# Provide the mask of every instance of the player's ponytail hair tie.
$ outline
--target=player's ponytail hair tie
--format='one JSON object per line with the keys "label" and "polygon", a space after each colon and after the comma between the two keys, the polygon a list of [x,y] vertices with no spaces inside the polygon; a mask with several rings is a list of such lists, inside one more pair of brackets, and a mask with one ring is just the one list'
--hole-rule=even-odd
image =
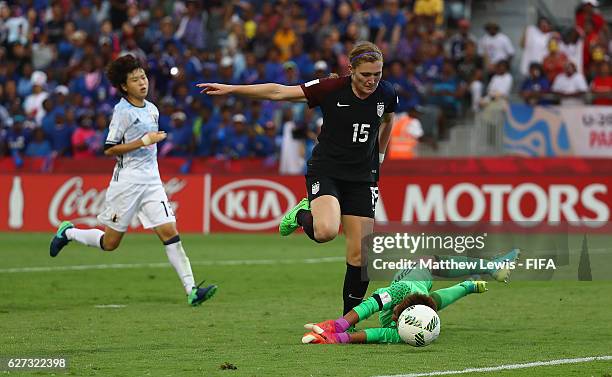
{"label": "player's ponytail hair tie", "polygon": [[379,55],[382,59],[382,54],[376,51],[369,51],[357,55],[350,60],[350,63],[353,64],[355,60],[363,56],[370,55]]}

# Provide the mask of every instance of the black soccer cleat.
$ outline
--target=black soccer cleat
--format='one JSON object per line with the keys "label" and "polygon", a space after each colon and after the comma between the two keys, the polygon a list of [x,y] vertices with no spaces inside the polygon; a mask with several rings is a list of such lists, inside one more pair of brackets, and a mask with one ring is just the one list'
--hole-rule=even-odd
{"label": "black soccer cleat", "polygon": [[71,241],[67,239],[65,232],[69,229],[75,227],[72,223],[68,221],[63,221],[59,226],[55,235],[52,240],[50,244],[50,257],[56,257],[63,248]]}

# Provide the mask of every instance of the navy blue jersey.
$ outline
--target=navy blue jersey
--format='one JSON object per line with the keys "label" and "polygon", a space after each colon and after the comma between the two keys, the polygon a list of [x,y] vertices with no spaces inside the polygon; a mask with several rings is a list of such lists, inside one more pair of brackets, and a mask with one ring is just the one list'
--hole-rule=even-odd
{"label": "navy blue jersey", "polygon": [[373,182],[377,180],[379,164],[378,157],[378,136],[383,114],[395,112],[398,101],[394,88],[389,82],[381,80],[376,90],[365,99],[358,98],[352,90],[350,76],[337,78],[317,79],[301,85],[303,91],[310,107],[320,106],[323,116],[323,123],[317,144],[313,150],[311,159],[307,162],[307,175],[321,175],[349,181],[360,181]]}

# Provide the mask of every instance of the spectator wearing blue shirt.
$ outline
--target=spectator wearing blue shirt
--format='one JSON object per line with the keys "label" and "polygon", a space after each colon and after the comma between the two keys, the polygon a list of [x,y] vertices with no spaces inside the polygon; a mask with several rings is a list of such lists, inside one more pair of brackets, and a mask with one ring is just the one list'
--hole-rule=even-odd
{"label": "spectator wearing blue shirt", "polygon": [[406,112],[410,109],[420,105],[420,98],[416,86],[407,79],[403,62],[398,60],[396,60],[389,63],[389,74],[385,76],[386,80],[392,84],[399,98],[399,103],[396,109],[396,113]]}
{"label": "spectator wearing blue shirt", "polygon": [[378,31],[375,44],[380,45],[388,44],[388,46],[394,51],[401,37],[402,31],[407,22],[405,15],[399,5],[399,0],[385,0],[384,5],[384,10],[381,15],[382,27]]}
{"label": "spectator wearing blue shirt", "polygon": [[193,155],[194,146],[193,139],[193,133],[191,125],[187,126],[186,122],[187,118],[185,113],[181,111],[177,111],[171,115],[172,127],[167,137],[168,141],[162,149],[163,151],[162,155],[165,155],[177,157],[187,157]]}
{"label": "spectator wearing blue shirt", "polygon": [[522,84],[520,94],[521,96],[527,104],[532,106],[539,105],[549,105],[553,103],[551,99],[547,99],[546,95],[550,94],[551,86],[549,81],[544,73],[540,64],[536,63],[531,63],[529,69],[529,75]]}
{"label": "spectator wearing blue shirt", "polygon": [[242,114],[236,114],[232,117],[233,125],[232,124],[233,131],[226,137],[225,150],[225,155],[231,159],[238,159],[248,157],[251,155],[251,138],[247,130],[246,117]]}
{"label": "spectator wearing blue shirt", "polygon": [[51,155],[52,151],[51,145],[48,140],[45,139],[45,134],[41,127],[34,129],[32,136],[32,140],[28,144],[25,151],[25,155],[29,157],[48,157]]}
{"label": "spectator wearing blue shirt", "polygon": [[74,128],[66,123],[66,118],[64,113],[57,113],[55,117],[55,126],[49,138],[53,150],[58,157],[66,157],[72,155],[72,150],[71,139]]}
{"label": "spectator wearing blue shirt", "polygon": [[23,122],[25,121],[25,117],[20,114],[13,116],[13,123],[12,127],[8,130],[6,138],[7,140],[9,154],[22,156],[30,139],[30,130],[23,127]]}
{"label": "spectator wearing blue shirt", "polygon": [[457,77],[453,62],[449,60],[444,62],[441,76],[431,87],[431,95],[429,98],[429,103],[439,106],[447,117],[455,117],[461,115],[461,100],[465,94],[466,87],[464,83]]}
{"label": "spectator wearing blue shirt", "polygon": [[422,80],[428,83],[434,82],[440,78],[444,61],[444,57],[442,53],[442,50],[438,44],[434,43],[424,43],[422,47],[423,48],[424,58],[422,63],[419,69],[419,73]]}
{"label": "spectator wearing blue shirt", "polygon": [[208,157],[213,155],[212,140],[214,134],[218,126],[218,119],[212,116],[212,109],[207,106],[202,106],[199,111],[199,115],[195,118],[192,129],[193,129],[194,137],[196,141],[196,154],[199,156],[204,156]]}
{"label": "spectator wearing blue shirt", "polygon": [[273,121],[267,121],[263,126],[264,133],[260,134],[256,134],[253,139],[251,148],[253,152],[256,157],[264,157],[268,158],[276,156],[276,140],[277,132],[276,127]]}

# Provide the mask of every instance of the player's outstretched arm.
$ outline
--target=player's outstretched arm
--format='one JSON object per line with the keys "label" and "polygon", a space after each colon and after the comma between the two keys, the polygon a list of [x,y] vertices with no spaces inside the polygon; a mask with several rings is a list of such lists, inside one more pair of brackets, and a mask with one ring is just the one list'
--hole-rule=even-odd
{"label": "player's outstretched arm", "polygon": [[165,139],[168,135],[163,131],[159,131],[155,132],[150,132],[146,134],[141,138],[125,144],[118,144],[114,145],[106,143],[104,153],[107,156],[111,156],[122,155],[142,147],[152,144],[157,143]]}
{"label": "player's outstretched arm", "polygon": [[210,95],[236,95],[248,97],[254,99],[265,99],[277,101],[305,102],[306,98],[302,89],[299,85],[289,86],[273,83],[246,85],[232,85],[216,83],[200,83],[195,86],[202,89],[201,92]]}

